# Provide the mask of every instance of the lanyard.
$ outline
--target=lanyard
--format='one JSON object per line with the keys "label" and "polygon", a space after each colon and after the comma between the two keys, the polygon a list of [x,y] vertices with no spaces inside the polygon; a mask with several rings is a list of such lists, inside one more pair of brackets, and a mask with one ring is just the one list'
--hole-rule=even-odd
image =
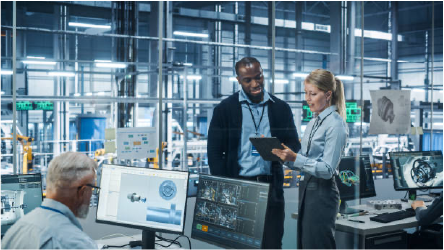
{"label": "lanyard", "polygon": [[[316,118],[316,122],[312,128],[311,133],[310,131],[309,139],[306,152],[306,156],[308,156],[308,153],[311,147],[311,143],[314,136],[314,135],[318,129],[322,124],[325,119],[334,112],[334,111],[330,113],[321,120],[320,123],[318,118]],[[319,123],[319,125],[317,124]]]}
{"label": "lanyard", "polygon": [[43,209],[44,209],[56,212],[61,214],[65,216],[66,216],[64,213],[59,210],[49,207],[45,206],[39,206]]}
{"label": "lanyard", "polygon": [[250,112],[255,128],[256,132],[255,134],[258,135],[258,130],[260,125],[263,118],[264,113],[266,104],[264,104],[260,120],[258,125],[256,125],[255,119],[252,111],[248,102],[248,101],[246,102]]}

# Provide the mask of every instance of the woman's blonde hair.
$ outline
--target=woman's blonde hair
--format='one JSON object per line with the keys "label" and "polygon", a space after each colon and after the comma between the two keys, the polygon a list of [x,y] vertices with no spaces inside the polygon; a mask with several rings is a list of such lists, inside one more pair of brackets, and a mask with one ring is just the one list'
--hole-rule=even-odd
{"label": "woman's blonde hair", "polygon": [[338,110],[339,115],[346,121],[346,117],[345,100],[343,82],[336,77],[329,71],[322,69],[313,70],[306,78],[305,82],[312,84],[321,90],[325,92],[332,91],[331,104],[336,106]]}

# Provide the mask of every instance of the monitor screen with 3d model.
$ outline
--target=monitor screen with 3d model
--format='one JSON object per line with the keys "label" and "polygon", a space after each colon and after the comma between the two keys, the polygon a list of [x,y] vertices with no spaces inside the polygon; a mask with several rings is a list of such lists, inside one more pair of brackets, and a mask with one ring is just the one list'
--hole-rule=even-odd
{"label": "monitor screen with 3d model", "polygon": [[153,169],[104,164],[101,171],[100,189],[96,221],[100,223],[105,223],[125,226],[134,228],[145,229],[157,232],[162,232],[183,233],[184,229],[189,172],[187,172]]}
{"label": "monitor screen with 3d model", "polygon": [[394,186],[395,190],[407,190],[430,189],[443,189],[443,156],[441,151],[413,151],[409,152],[389,152],[393,174]]}
{"label": "monitor screen with 3d model", "polygon": [[269,184],[242,180],[225,178],[207,175],[201,175],[199,181],[191,234],[192,238],[197,239],[226,248],[246,248],[248,249],[261,248],[266,216],[269,188]]}

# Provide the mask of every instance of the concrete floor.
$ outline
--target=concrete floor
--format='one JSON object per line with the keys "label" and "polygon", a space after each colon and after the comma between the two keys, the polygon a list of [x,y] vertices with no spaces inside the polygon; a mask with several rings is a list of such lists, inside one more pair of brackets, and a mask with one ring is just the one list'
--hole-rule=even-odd
{"label": "concrete floor", "polygon": [[[291,213],[297,212],[298,204],[298,188],[286,188],[284,191],[286,202],[286,207],[285,211],[286,215],[285,224],[285,230],[283,240],[283,249],[296,249],[296,220],[291,218]],[[88,217],[84,220],[80,220],[84,230],[90,237],[96,240],[108,235],[117,234],[123,234],[128,235],[141,234],[141,230],[103,224],[95,223],[96,211],[96,207],[91,207]],[[407,192],[403,191],[395,191],[393,188],[393,181],[391,177],[388,179],[376,179],[375,184],[377,197],[362,199],[360,203],[364,203],[368,200],[375,200],[398,199],[403,198]],[[195,202],[195,197],[188,198],[187,205],[185,228],[185,235],[191,238],[191,228]],[[197,240],[191,239],[192,249],[219,249],[219,247]],[[182,243],[183,248],[188,248],[188,241],[182,237],[178,240]],[[177,235],[164,234],[161,236],[168,238],[174,239]],[[348,202],[349,205],[357,204],[357,202]]]}

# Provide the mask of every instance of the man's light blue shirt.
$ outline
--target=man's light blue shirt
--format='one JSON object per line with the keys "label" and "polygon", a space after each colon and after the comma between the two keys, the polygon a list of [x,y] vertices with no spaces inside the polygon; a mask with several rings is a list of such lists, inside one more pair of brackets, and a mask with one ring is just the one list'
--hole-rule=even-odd
{"label": "man's light blue shirt", "polygon": [[2,249],[97,249],[98,247],[94,241],[89,236],[83,232],[79,222],[72,212],[66,205],[54,200],[46,198],[42,203],[42,207],[47,207],[52,210],[45,209],[41,207],[36,208],[32,211],[17,221],[6,233],[2,240],[1,245]]}
{"label": "man's light blue shirt", "polygon": [[[242,129],[240,143],[238,151],[238,163],[241,169],[239,175],[244,176],[271,175],[271,162],[267,161],[264,161],[260,155],[253,155],[252,144],[249,139],[251,137],[259,137],[263,135],[266,137],[271,137],[268,113],[268,107],[267,102],[270,101],[274,102],[274,100],[270,98],[270,96],[264,89],[264,100],[257,104],[252,102],[243,90],[241,88],[239,95],[239,102],[241,103],[242,113]],[[258,128],[257,134],[255,127],[247,102],[248,102]],[[264,111],[262,119],[259,125],[262,114]]]}
{"label": "man's light blue shirt", "polygon": [[[334,174],[338,174],[338,165],[341,159],[342,154],[345,147],[348,136],[348,128],[346,123],[342,117],[336,112],[337,108],[334,104],[320,113],[317,117],[312,119],[307,126],[301,143],[301,148],[299,151],[295,162],[286,162],[286,165],[291,168],[299,169],[312,175],[319,178],[328,179],[332,178]],[[307,151],[311,132],[312,135],[311,145],[307,155]]]}

